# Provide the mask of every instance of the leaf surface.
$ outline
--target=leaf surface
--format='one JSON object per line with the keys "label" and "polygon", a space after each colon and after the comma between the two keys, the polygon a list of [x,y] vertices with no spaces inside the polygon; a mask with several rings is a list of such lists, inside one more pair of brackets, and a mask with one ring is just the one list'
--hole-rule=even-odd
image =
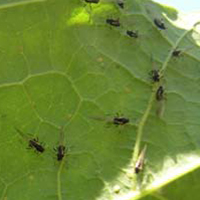
{"label": "leaf surface", "polygon": [[[147,199],[179,199],[189,199],[190,195],[194,193],[194,199],[199,199],[198,188],[190,191],[188,195],[183,197],[184,190],[192,184],[197,184],[198,169],[200,165],[199,146],[200,148],[199,129],[200,98],[199,85],[200,66],[199,59],[199,38],[198,25],[183,17],[174,9],[147,1],[126,0],[124,9],[120,8],[115,1],[102,1],[97,4],[89,4],[79,0],[68,1],[60,0],[50,0],[46,1],[6,1],[0,4],[0,57],[1,63],[0,72],[0,200],[33,199],[43,200],[116,199],[125,200],[142,198]],[[144,169],[137,175],[133,171],[142,147],[147,146],[145,157]],[[29,140],[37,137],[46,150],[42,154],[31,149],[27,149]],[[56,154],[53,150],[62,142],[69,149],[61,162],[57,161]],[[131,123],[116,126],[111,121],[119,115],[129,119]],[[159,70],[161,77],[159,83],[153,83],[149,74],[154,69]],[[160,85],[164,87],[164,95],[161,101],[156,101],[156,92]],[[167,29],[161,31],[154,23],[155,19],[162,19]],[[106,23],[107,19],[119,20],[120,26],[116,27]],[[139,38],[127,36],[127,30],[138,32]],[[180,56],[176,57],[172,56],[173,50],[181,50]],[[60,141],[60,130],[64,126],[64,140]],[[24,134],[17,133],[16,128]]]}

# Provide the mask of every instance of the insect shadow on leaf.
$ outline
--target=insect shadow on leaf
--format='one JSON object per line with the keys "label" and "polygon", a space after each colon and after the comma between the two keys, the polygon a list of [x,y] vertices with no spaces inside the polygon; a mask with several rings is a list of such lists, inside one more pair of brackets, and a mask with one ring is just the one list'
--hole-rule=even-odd
{"label": "insect shadow on leaf", "polygon": [[45,150],[44,146],[41,142],[40,144],[38,137],[30,139],[31,138],[27,136],[21,131],[17,128],[14,129],[24,138],[28,141],[29,147],[30,148],[34,149],[36,152],[43,153]]}

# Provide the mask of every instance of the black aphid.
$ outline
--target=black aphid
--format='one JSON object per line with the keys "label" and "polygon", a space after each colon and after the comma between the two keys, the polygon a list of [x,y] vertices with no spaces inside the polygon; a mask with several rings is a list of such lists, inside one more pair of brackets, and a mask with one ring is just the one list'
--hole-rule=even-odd
{"label": "black aphid", "polygon": [[175,49],[172,53],[172,56],[175,57],[179,57],[181,55],[182,51],[180,50]]}
{"label": "black aphid", "polygon": [[163,30],[167,29],[166,28],[164,22],[162,20],[155,18],[154,20],[154,24],[159,28]]}
{"label": "black aphid", "polygon": [[118,125],[123,125],[129,123],[129,119],[128,118],[120,117],[116,116],[118,117],[114,117],[113,122],[113,124]]}
{"label": "black aphid", "polygon": [[146,150],[146,144],[138,157],[137,161],[135,165],[135,173],[137,174],[143,169],[144,161],[145,154]]}
{"label": "black aphid", "polygon": [[117,5],[118,3],[119,7],[123,9],[124,7],[124,0],[117,0]]}
{"label": "black aphid", "polygon": [[120,3],[119,1],[118,5],[123,9],[124,7],[124,3],[122,2]]}
{"label": "black aphid", "polygon": [[63,145],[64,139],[64,135],[63,128],[61,128],[60,133],[60,139],[59,143],[60,143],[58,147],[57,147],[53,149],[57,152],[56,156],[57,154],[57,160],[60,161],[62,160],[65,155],[66,149],[67,148]]}
{"label": "black aphid", "polygon": [[150,74],[151,78],[153,81],[154,82],[159,82],[160,80],[160,75],[158,70],[151,70],[149,74]]}
{"label": "black aphid", "polygon": [[138,31],[131,31],[127,30],[127,32],[126,32],[128,36],[135,38],[138,38],[139,34],[138,36]]}
{"label": "black aphid", "polygon": [[90,3],[99,3],[99,0],[85,0],[85,2]]}
{"label": "black aphid", "polygon": [[60,161],[62,160],[65,154],[65,148],[66,150],[65,146],[61,145],[58,146],[58,147],[54,149],[57,153],[56,156],[57,154],[57,160]]}
{"label": "black aphid", "polygon": [[45,151],[45,147],[44,149],[43,144],[40,143],[38,138],[29,139],[31,138],[26,135],[21,131],[17,128],[15,128],[18,133],[25,139],[27,140],[30,148],[32,148],[41,153]]}
{"label": "black aphid", "polygon": [[119,19],[107,19],[106,22],[107,23],[113,26],[119,27],[120,25]]}
{"label": "black aphid", "polygon": [[38,138],[33,138],[35,139],[30,139],[29,142],[29,147],[30,147],[41,153],[45,151],[44,147],[43,147],[41,143],[40,145]]}
{"label": "black aphid", "polygon": [[159,87],[156,92],[156,100],[159,101],[163,100],[164,96],[164,90],[163,86],[159,86]]}

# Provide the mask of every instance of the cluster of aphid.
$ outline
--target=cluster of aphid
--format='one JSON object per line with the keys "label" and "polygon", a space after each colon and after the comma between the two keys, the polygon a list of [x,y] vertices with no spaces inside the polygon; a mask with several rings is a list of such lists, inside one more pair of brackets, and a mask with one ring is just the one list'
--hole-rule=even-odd
{"label": "cluster of aphid", "polygon": [[[34,138],[28,137],[20,130],[17,128],[15,128],[18,133],[24,138],[28,141],[28,148],[34,149],[36,152],[43,153],[45,151],[45,147],[43,143],[39,142],[39,141],[38,137]],[[61,161],[65,155],[66,151],[66,147],[63,144],[64,137],[63,135],[63,131],[61,128],[60,139],[60,144],[55,148],[52,149],[56,152],[57,160],[60,161]],[[125,124],[129,123],[129,119],[118,115],[112,119],[112,123],[117,126],[121,125],[125,125]]]}
{"label": "cluster of aphid", "polygon": [[[43,153],[45,151],[45,147],[43,143],[39,142],[39,139],[37,137],[35,138],[28,137],[23,134],[22,131],[16,128],[16,131],[24,138],[28,141],[28,148],[34,149],[36,152]],[[57,160],[60,161],[62,160],[65,155],[66,151],[66,147],[62,144],[63,140],[63,132],[61,132],[60,139],[60,144],[55,148],[53,148],[55,152],[56,151]]]}
{"label": "cluster of aphid", "polygon": [[[35,150],[36,152],[43,153],[45,150],[44,144],[40,143],[38,138],[29,138],[27,139],[29,147]],[[138,157],[138,159],[135,165],[135,173],[137,174],[141,171],[143,167],[145,151],[146,151],[146,145]],[[66,147],[62,144],[62,140],[59,145],[55,148],[54,149],[56,152],[57,160],[60,161],[64,158],[66,151]],[[115,125],[120,126],[127,124],[130,120],[127,118],[117,115],[112,119],[112,123]],[[160,77],[161,79],[160,72],[157,70],[152,70],[150,73],[152,81],[156,83],[160,82]],[[164,96],[164,89],[162,85],[160,85],[157,90],[156,93],[156,100],[159,101],[163,100]],[[106,22],[108,24],[115,27],[119,27],[121,25],[119,19],[107,19]],[[154,23],[159,29],[164,30],[166,29],[165,25],[163,21],[158,19],[154,19]],[[140,37],[139,36],[138,31],[127,30],[126,33],[129,37],[136,38]],[[179,50],[175,49],[172,53],[172,57],[177,57],[181,55],[181,50]],[[118,4],[120,8],[124,9],[124,1],[122,0],[118,0]],[[90,3],[99,3],[100,0],[85,0],[85,2]],[[18,129],[16,129],[18,133],[24,137],[24,134]],[[63,139],[62,136],[62,132],[61,135],[61,140]]]}
{"label": "cluster of aphid", "polygon": [[[167,29],[165,25],[165,24],[162,19],[155,18],[153,21],[156,26],[161,30],[165,30]],[[114,19],[108,18],[110,19],[106,19],[106,23],[112,26],[118,27],[122,24],[120,24],[120,20],[118,19]],[[127,29],[126,33],[129,37],[136,38],[140,37],[139,36],[139,35],[138,31],[128,30]],[[175,49],[172,53],[172,56],[175,57],[179,57],[181,55],[182,51],[180,50]],[[121,9],[124,9],[124,4],[125,0],[116,0],[116,1],[118,5]],[[92,3],[96,4],[100,2],[100,0],[85,0],[86,3]]]}
{"label": "cluster of aphid", "polygon": [[[164,87],[160,84],[161,76],[160,71],[154,69],[149,73],[153,82],[154,83],[158,83],[158,86],[155,95],[155,99],[158,101],[162,101],[164,98]],[[137,174],[142,170],[144,161],[144,157],[146,149],[146,146],[145,146],[139,155],[138,158],[137,162],[135,164],[135,173]],[[112,122],[112,123],[116,125],[123,125],[128,123],[129,121],[129,119],[122,117],[117,116],[116,118],[115,116]],[[153,18],[153,22],[156,27],[161,30],[165,30],[167,29],[162,19],[155,18],[154,20]],[[106,19],[106,23],[114,27],[120,27],[121,25],[120,20],[119,18],[115,19],[111,18],[107,18],[109,19]],[[128,36],[132,38],[137,38],[140,36],[139,35],[138,31],[128,30],[126,32],[127,36]],[[175,49],[172,53],[172,57],[178,57],[182,54],[181,50],[179,50]],[[117,3],[120,8],[123,9],[124,7],[124,0],[116,0]],[[100,2],[100,0],[85,0],[85,2],[90,3],[94,3],[96,4]]]}

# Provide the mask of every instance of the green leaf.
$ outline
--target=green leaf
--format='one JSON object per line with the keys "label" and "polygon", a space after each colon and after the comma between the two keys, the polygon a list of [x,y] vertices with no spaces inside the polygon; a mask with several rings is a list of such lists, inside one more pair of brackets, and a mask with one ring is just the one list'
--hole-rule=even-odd
{"label": "green leaf", "polygon": [[[139,199],[192,199],[199,199],[197,176],[199,176],[200,157],[199,150],[200,145],[199,132],[200,95],[199,88],[200,62],[199,57],[199,26],[197,17],[193,18],[181,14],[171,7],[163,6],[150,1],[128,0],[124,1],[124,9],[120,8],[114,0],[103,0],[96,4],[88,4],[81,0],[68,1],[64,0],[32,1],[5,1],[0,3],[0,61],[0,192],[0,200],[33,199],[43,200],[116,199],[124,200]],[[139,174],[135,175],[135,165],[141,152],[146,144],[146,150],[143,169]],[[29,141],[37,138],[46,150],[42,153],[38,152],[33,148],[27,149]],[[57,161],[56,152],[52,150],[62,144],[66,146],[66,153],[62,161]],[[131,123],[116,126],[112,121],[118,115],[129,119]],[[161,77],[159,82],[153,83],[149,74],[154,69],[159,70]],[[161,85],[164,89],[164,94],[160,101],[156,100],[156,92]],[[162,19],[167,30],[160,30],[153,21]],[[113,26],[105,22],[109,19],[119,20],[121,26]],[[138,38],[127,36],[127,30],[138,32]],[[173,50],[181,50],[180,56],[172,56]],[[59,135],[63,126],[64,139]]]}

